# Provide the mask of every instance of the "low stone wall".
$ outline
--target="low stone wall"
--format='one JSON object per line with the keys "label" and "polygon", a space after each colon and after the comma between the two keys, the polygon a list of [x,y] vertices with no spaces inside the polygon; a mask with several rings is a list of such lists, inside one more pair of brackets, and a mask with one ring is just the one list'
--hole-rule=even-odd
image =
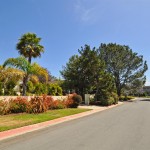
{"label": "low stone wall", "polygon": [[[0,96],[0,100],[6,100],[7,101],[11,99],[14,99],[20,96]],[[50,96],[55,100],[63,100],[67,99],[68,96]],[[35,96],[21,96],[27,99],[28,101],[33,97]]]}

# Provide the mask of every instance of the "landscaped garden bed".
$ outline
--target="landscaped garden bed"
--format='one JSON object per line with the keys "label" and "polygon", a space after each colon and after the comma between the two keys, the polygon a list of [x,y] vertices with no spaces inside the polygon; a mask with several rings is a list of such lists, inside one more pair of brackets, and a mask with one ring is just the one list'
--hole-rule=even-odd
{"label": "landscaped garden bed", "polygon": [[10,98],[9,100],[1,100],[0,103],[0,132],[3,131],[20,127],[33,124],[51,120],[58,118],[75,114],[87,111],[90,109],[81,109],[77,108],[79,104],[80,104],[82,100],[81,96],[80,96],[76,94],[73,94],[64,100],[55,100],[50,96],[45,96],[45,95],[41,97],[35,96],[37,97],[32,97],[29,101],[23,97],[18,97],[14,99]]}

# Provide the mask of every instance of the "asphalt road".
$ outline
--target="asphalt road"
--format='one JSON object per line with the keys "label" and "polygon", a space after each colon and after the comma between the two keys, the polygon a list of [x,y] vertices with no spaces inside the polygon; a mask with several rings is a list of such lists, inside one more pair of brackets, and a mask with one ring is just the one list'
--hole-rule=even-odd
{"label": "asphalt road", "polygon": [[0,150],[150,150],[150,100],[146,100],[142,99],[144,100],[140,100],[133,102],[128,102],[123,105],[114,108],[98,113],[82,118],[67,122],[57,125],[43,129],[44,130],[37,131],[6,140],[0,142]]}

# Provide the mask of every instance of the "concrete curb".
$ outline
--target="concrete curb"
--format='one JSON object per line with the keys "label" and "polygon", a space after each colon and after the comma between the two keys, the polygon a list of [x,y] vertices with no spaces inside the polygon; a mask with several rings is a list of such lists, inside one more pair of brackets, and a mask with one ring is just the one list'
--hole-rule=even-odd
{"label": "concrete curb", "polygon": [[114,108],[115,107],[124,104],[121,102],[119,102],[119,104],[106,107],[100,107],[96,109],[90,111],[84,112],[77,114],[64,117],[48,121],[44,122],[31,125],[18,128],[9,130],[7,131],[0,132],[0,141],[5,139],[13,137],[27,133],[41,129],[51,126],[61,123],[76,119],[86,116],[99,112],[112,108]]}

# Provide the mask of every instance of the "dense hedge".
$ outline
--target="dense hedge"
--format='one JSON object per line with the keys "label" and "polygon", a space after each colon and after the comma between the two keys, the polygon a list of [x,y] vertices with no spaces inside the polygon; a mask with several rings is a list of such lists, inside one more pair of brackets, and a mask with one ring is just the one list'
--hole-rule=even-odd
{"label": "dense hedge", "polygon": [[80,104],[82,100],[81,96],[76,94],[72,94],[71,96],[67,96],[69,97],[65,100],[54,100],[51,96],[47,96],[45,95],[41,97],[37,96],[30,99],[32,100],[28,101],[26,101],[28,100],[22,97],[16,97],[18,98],[7,100],[9,101],[0,100],[0,115],[4,115],[12,113],[24,113],[22,112],[31,113],[42,113],[48,111],[46,110],[56,109],[73,108],[77,108],[79,104]]}

